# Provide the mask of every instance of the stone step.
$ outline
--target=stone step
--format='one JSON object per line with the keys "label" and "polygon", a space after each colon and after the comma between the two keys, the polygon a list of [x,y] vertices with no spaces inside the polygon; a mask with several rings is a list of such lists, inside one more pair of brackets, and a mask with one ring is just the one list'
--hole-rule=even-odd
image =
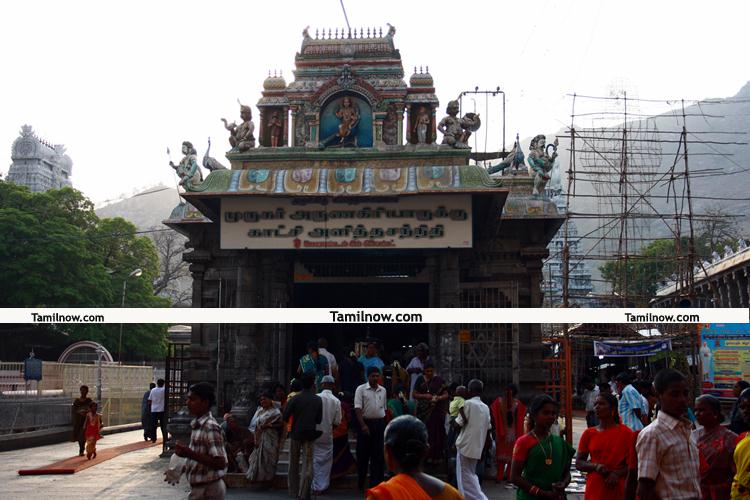
{"label": "stone step", "polygon": [[[286,439],[283,444],[279,456],[276,473],[273,483],[273,489],[286,489],[288,483],[287,479],[289,467],[290,439]],[[357,475],[355,471],[345,476],[331,481],[331,488],[336,490],[345,489],[353,490],[357,488]],[[228,488],[248,488],[251,486],[246,479],[244,474],[236,473],[227,473],[225,481]],[[426,466],[424,471],[446,482],[445,466],[437,465],[439,466]],[[350,435],[349,440],[350,452],[356,457],[356,438]]]}
{"label": "stone step", "polygon": [[[283,444],[282,448],[279,454],[279,458],[277,464],[277,476],[280,475],[286,476],[288,472],[289,465],[290,451],[290,441],[288,438]],[[356,456],[356,439],[350,436],[349,440],[350,452]]]}

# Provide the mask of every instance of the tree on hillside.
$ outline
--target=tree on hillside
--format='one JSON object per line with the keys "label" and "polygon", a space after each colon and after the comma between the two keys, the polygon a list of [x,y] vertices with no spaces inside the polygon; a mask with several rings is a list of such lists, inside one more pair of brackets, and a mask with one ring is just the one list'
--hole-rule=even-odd
{"label": "tree on hillside", "polygon": [[639,256],[632,256],[626,261],[609,261],[600,267],[602,278],[611,284],[613,292],[620,296],[630,298],[633,303],[638,306],[647,306],[649,299],[654,296],[659,280],[677,271],[677,264],[675,260],[675,243],[671,240],[656,240],[645,247]]}
{"label": "tree on hillside", "polygon": [[190,286],[188,264],[182,258],[185,247],[186,238],[177,232],[171,229],[164,230],[157,227],[152,227],[152,238],[159,257],[159,275],[154,284],[154,293],[172,300],[173,305],[189,305],[192,297],[192,290]]}
{"label": "tree on hillside", "polygon": [[[153,294],[153,282],[158,274],[158,256],[150,239],[136,234],[135,226],[122,219],[99,219],[93,211],[93,204],[79,192],[71,188],[31,194],[27,188],[0,181],[0,284],[0,307],[119,307],[122,299],[122,283],[133,269],[142,268],[142,276],[128,280],[126,305],[132,307],[168,307],[169,301]],[[123,340],[124,359],[153,359],[163,356],[166,332],[163,325],[126,325]],[[61,346],[83,339],[100,341],[114,354],[118,349],[119,325],[69,324],[62,328],[66,335],[54,334],[59,330],[49,325],[40,326],[47,336],[59,340]],[[18,342],[33,342],[33,338],[17,337]]]}
{"label": "tree on hillside", "polygon": [[738,240],[741,236],[741,230],[735,218],[731,216],[727,210],[721,205],[714,205],[705,209],[700,221],[697,224],[698,239],[702,245],[708,247],[708,256],[714,251],[722,253],[724,246],[728,245],[736,250]]}
{"label": "tree on hillside", "polygon": [[[677,248],[674,240],[656,240],[644,247],[639,255],[634,256],[626,261],[610,261],[600,267],[603,279],[609,282],[614,292],[621,296],[630,298],[635,305],[646,307],[650,299],[654,297],[661,281],[678,272]],[[720,207],[714,207],[705,213],[711,217],[702,218],[696,226],[695,255],[690,265],[694,267],[703,261],[709,260],[713,251],[722,252],[726,244],[736,249],[739,236],[739,228],[735,221]],[[688,237],[683,237],[680,242],[679,254],[684,258],[688,258]]]}

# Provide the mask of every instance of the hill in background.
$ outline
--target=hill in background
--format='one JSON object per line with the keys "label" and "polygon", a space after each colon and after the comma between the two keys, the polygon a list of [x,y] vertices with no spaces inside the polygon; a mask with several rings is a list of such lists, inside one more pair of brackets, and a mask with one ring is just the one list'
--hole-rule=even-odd
{"label": "hill in background", "polygon": [[178,204],[180,200],[176,189],[160,185],[145,190],[129,198],[96,209],[97,216],[105,218],[121,217],[133,223],[140,230],[146,230],[154,227],[163,228],[162,221],[168,218],[172,211]]}
{"label": "hill in background", "polygon": [[[709,100],[685,108],[692,206],[692,211],[697,220],[704,214],[719,212],[730,215],[744,237],[750,236],[750,196],[748,192],[750,173],[750,146],[746,144],[717,144],[722,143],[747,143],[750,139],[750,81],[733,97]],[[668,216],[675,213],[674,192],[669,193],[668,176],[662,177],[663,173],[668,172],[678,156],[678,142],[683,123],[680,109],[675,113],[669,113],[631,122],[629,128],[659,131],[651,137],[660,139],[659,143],[642,143],[640,147],[656,148],[662,155],[656,159],[659,182],[630,185],[629,191],[630,200],[637,195],[636,189],[644,194],[649,189],[651,207],[644,205],[642,212],[653,215],[653,219],[633,221],[644,226],[643,236],[652,238],[671,237],[675,222]],[[575,182],[575,196],[571,196],[570,213],[593,214],[612,211],[613,206],[616,212],[621,196],[618,192],[619,167],[615,165],[610,176],[613,188],[609,199],[595,198],[596,190],[592,183],[579,180]],[[582,216],[575,219],[579,235],[590,235],[580,243],[581,252],[593,254],[611,254],[618,242],[612,240],[606,245],[598,244],[594,237],[603,233],[596,230],[605,220]],[[570,140],[566,138],[567,130],[560,130],[557,134],[560,138],[560,165],[563,189],[567,187],[567,174],[570,162]],[[677,199],[683,204],[682,213],[687,214],[687,203],[684,196],[684,182],[676,181]],[[597,150],[611,148],[617,150],[622,147],[622,141],[612,141],[605,145],[599,144]],[[590,261],[589,266],[596,280],[600,279],[598,268],[602,261]],[[616,241],[619,235],[619,223],[613,223],[609,237]],[[684,173],[684,163],[680,157],[674,169],[676,175]],[[611,128],[613,137],[622,133],[622,124]],[[681,235],[688,235],[688,222],[683,220]],[[596,163],[603,171],[608,169],[606,162],[602,160]],[[649,241],[634,241],[632,245],[645,246]],[[600,293],[602,284],[595,281],[596,292]],[[644,155],[639,159],[646,163],[650,157]],[[696,221],[694,225],[697,232],[702,222]],[[640,145],[631,142],[630,147],[635,149]],[[576,147],[580,149],[582,141],[577,141]],[[655,215],[662,214],[666,220],[662,220]],[[582,164],[578,155],[577,168]],[[667,201],[666,194],[671,194],[672,198]],[[630,165],[635,170],[638,165]]]}
{"label": "hill in background", "polygon": [[145,190],[129,198],[107,205],[96,210],[98,216],[104,218],[121,217],[133,223],[139,231],[149,231],[146,235],[152,238],[160,259],[160,275],[155,285],[155,291],[158,295],[170,298],[174,306],[190,306],[192,291],[192,279],[188,271],[187,263],[182,261],[182,254],[185,249],[186,238],[175,231],[162,224],[163,220],[167,219],[180,200],[176,189],[163,186],[157,186]]}

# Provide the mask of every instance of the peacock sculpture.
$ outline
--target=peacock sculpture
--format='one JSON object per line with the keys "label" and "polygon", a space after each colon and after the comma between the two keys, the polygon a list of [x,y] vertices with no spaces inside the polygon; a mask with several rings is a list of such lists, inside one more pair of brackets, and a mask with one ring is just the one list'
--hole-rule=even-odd
{"label": "peacock sculpture", "polygon": [[207,149],[204,155],[202,162],[203,167],[212,172],[216,170],[226,170],[227,168],[214,158],[209,156],[210,149],[211,145],[211,140],[209,136]]}

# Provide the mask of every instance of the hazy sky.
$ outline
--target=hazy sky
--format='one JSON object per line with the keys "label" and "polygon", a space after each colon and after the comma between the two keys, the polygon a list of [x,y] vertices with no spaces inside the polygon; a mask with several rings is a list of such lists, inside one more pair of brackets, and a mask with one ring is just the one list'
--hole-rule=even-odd
{"label": "hazy sky", "polygon": [[[96,203],[160,183],[175,186],[175,178],[165,151],[169,147],[176,162],[182,140],[192,140],[202,158],[209,135],[213,141],[212,156],[222,159],[229,146],[219,117],[238,120],[237,99],[253,105],[260,97],[262,83],[269,70],[280,69],[289,83],[303,28],[345,27],[339,0],[240,2],[218,1],[44,1],[0,2],[0,62],[3,76],[0,97],[0,172],[7,173],[12,145],[22,124],[30,124],[47,141],[65,144],[73,161],[73,184]],[[395,43],[402,56],[407,81],[415,65],[428,65],[434,79],[441,110],[464,89],[501,87],[507,94],[507,140],[555,131],[570,122],[571,102],[566,93],[605,95],[620,85],[642,98],[687,99],[733,96],[750,78],[745,58],[750,1],[538,0],[534,2],[480,1],[344,0],[351,27],[396,25]],[[499,100],[490,106],[487,121],[484,99],[477,99],[477,111],[482,113],[491,144],[500,142]]]}

